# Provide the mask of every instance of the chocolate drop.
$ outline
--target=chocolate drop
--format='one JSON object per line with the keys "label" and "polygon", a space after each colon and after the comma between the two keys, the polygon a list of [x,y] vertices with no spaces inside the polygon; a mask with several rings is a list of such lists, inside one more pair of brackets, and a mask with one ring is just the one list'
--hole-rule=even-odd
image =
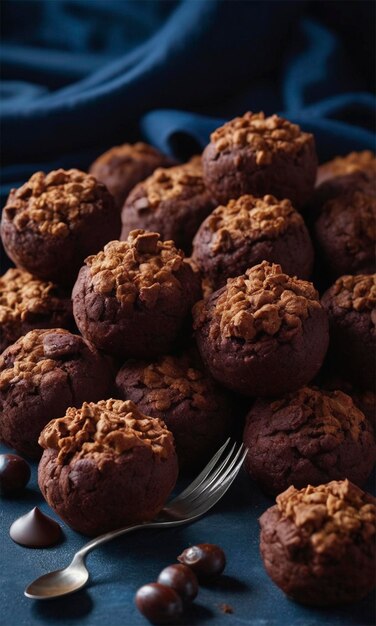
{"label": "chocolate drop", "polygon": [[63,538],[63,534],[60,525],[54,520],[40,511],[39,507],[34,507],[30,512],[20,517],[11,525],[9,533],[12,540],[21,545],[32,548],[40,548],[52,546],[60,542]]}
{"label": "chocolate drop", "polygon": [[0,454],[0,494],[9,495],[19,492],[27,485],[31,474],[29,465],[22,457],[12,454]]}

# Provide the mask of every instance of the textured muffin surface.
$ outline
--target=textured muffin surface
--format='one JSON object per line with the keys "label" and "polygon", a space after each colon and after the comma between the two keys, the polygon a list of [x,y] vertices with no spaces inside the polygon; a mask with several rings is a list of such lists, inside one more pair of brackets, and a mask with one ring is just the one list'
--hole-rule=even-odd
{"label": "textured muffin surface", "polygon": [[330,480],[347,478],[357,484],[362,485],[368,477],[376,460],[376,445],[372,428],[361,411],[356,407],[349,396],[340,391],[321,391],[315,388],[305,387],[273,401],[257,400],[248,415],[243,439],[249,450],[246,462],[246,467],[251,476],[267,491],[274,494],[279,493],[291,485],[300,488],[309,484],[316,485]]}
{"label": "textured muffin surface", "polygon": [[241,117],[237,117],[211,133],[210,142],[203,152],[203,164],[205,181],[209,189],[218,202],[225,203],[244,194],[250,193],[259,196],[272,194],[281,199],[289,198],[295,206],[300,207],[308,200],[313,189],[316,176],[317,162],[313,135],[301,131],[300,127],[276,115],[265,117],[264,113],[247,112]]}
{"label": "textured muffin surface", "polygon": [[49,423],[41,433],[39,443],[45,450],[40,463],[38,475],[39,485],[46,500],[63,519],[76,530],[85,534],[94,535],[129,524],[148,520],[155,516],[162,507],[177,479],[177,463],[173,437],[162,421],[143,415],[133,402],[110,399],[96,403],[84,403],[81,408],[69,408],[64,416]]}
{"label": "textured muffin surface", "polygon": [[356,385],[360,385],[364,389],[374,390],[376,353],[376,274],[364,275],[365,274],[341,276],[322,296],[322,303],[327,312],[331,330],[329,355],[335,369]]}
{"label": "textured muffin surface", "polygon": [[207,300],[198,302],[193,309],[196,338],[201,355],[214,378],[229,388],[247,395],[276,395],[295,389],[310,381],[321,366],[328,344],[328,325],[325,313],[318,300],[318,294],[312,284],[284,274],[280,266],[264,262],[248,270],[243,276],[227,280],[226,286],[213,293]]}
{"label": "textured muffin surface", "polygon": [[174,343],[187,317],[194,302],[199,298],[201,293],[199,277],[184,259],[184,252],[175,248],[173,241],[162,241],[157,233],[136,230],[131,232],[127,241],[113,241],[106,245],[103,251],[86,259],[86,265],[81,269],[73,293],[73,305],[76,322],[82,334],[90,339],[99,348],[122,357],[149,358],[155,355],[168,351]]}
{"label": "textured muffin surface", "polygon": [[353,602],[362,598],[375,586],[375,576],[374,561],[375,555],[376,499],[346,480],[334,481],[316,487],[308,486],[300,490],[291,487],[277,497],[277,504],[266,511],[260,519],[261,532],[260,547],[266,570],[274,582],[290,597],[305,604],[322,606]]}
{"label": "textured muffin surface", "polygon": [[107,241],[119,235],[120,229],[120,217],[112,198],[105,186],[97,181],[94,177],[75,169],[68,170],[58,169],[49,173],[37,172],[21,187],[11,191],[3,211],[1,225],[1,234],[5,249],[16,265],[43,279],[53,280],[58,283],[71,284],[86,255],[98,251]]}
{"label": "textured muffin surface", "polygon": [[159,232],[163,239],[171,239],[186,252],[190,251],[193,237],[201,223],[215,206],[205,186],[200,157],[194,157],[189,162],[169,168],[159,168],[149,177],[134,188],[126,200],[122,213],[122,221],[123,225],[121,239],[127,239],[129,232],[136,228]]}
{"label": "textured muffin surface", "polygon": [[180,467],[190,470],[211,457],[230,432],[231,405],[225,393],[217,387],[208,374],[187,353],[180,356],[164,356],[151,363],[132,361],[126,362],[119,372],[116,379],[117,388],[123,397],[133,400],[142,411],[151,416],[162,418],[174,435]]}
{"label": "textured muffin surface", "polygon": [[217,207],[201,225],[194,239],[192,256],[203,272],[218,288],[224,284],[227,278],[243,274],[247,269],[265,260],[281,264],[285,273],[307,279],[311,272],[313,263],[313,250],[309,235],[302,217],[293,207],[289,200],[280,201],[270,195],[259,198],[246,194],[236,200],[230,200],[227,205]]}
{"label": "textured muffin surface", "polygon": [[8,346],[13,343],[22,335],[34,328],[51,328],[62,327],[71,328],[73,324],[72,304],[70,298],[51,282],[41,281],[23,270],[11,268],[0,279],[0,353]]}
{"label": "textured muffin surface", "polygon": [[104,183],[115,199],[116,205],[120,210],[129,193],[135,185],[152,174],[157,167],[167,167],[173,164],[171,160],[152,146],[142,142],[138,142],[134,144],[123,144],[118,146],[114,146],[98,157],[90,167],[90,173],[98,180]]}
{"label": "textured muffin surface", "polygon": [[96,401],[106,395],[112,382],[112,367],[108,359],[104,357],[88,342],[81,337],[62,329],[32,330],[6,349],[0,357],[0,438],[7,444],[28,455],[37,457],[42,452],[37,442],[40,432],[47,422],[65,412],[68,406],[76,403],[81,404],[86,397]]}

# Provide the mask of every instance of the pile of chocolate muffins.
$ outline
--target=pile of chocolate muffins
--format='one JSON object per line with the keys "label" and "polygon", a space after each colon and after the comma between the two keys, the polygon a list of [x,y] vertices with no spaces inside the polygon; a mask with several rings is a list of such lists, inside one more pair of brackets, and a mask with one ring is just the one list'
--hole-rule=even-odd
{"label": "pile of chocolate muffins", "polygon": [[350,153],[318,167],[314,137],[278,115],[246,113],[214,131],[202,155],[180,165],[146,144],[116,146],[98,158],[87,173],[73,169],[35,173],[21,188],[12,190],[2,213],[1,234],[4,247],[16,266],[0,278],[0,440],[25,455],[39,459],[39,486],[48,503],[73,529],[91,536],[130,523],[152,519],[165,504],[180,470],[191,473],[204,464],[227,437],[244,429],[243,440],[248,449],[246,470],[265,492],[277,497],[277,504],[262,515],[261,551],[268,574],[292,598],[312,605],[348,602],[363,597],[374,585],[375,500],[361,489],[376,463],[375,422],[376,276],[375,272],[376,158],[371,152]]}

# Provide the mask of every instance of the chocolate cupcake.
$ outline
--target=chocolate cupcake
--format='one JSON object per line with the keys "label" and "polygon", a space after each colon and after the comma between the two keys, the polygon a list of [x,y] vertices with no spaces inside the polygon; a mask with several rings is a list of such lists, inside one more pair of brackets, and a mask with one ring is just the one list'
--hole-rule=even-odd
{"label": "chocolate cupcake", "polygon": [[275,197],[269,195],[259,198],[249,195],[245,195],[236,200],[232,200],[225,206],[218,206],[201,225],[194,239],[192,257],[204,274],[216,288],[223,286],[227,278],[241,275],[249,268],[260,263],[264,260],[280,264],[286,274],[293,275],[305,279],[310,276],[313,264],[313,249],[309,234],[302,217],[292,206],[289,200],[278,201]]}
{"label": "chocolate cupcake", "polygon": [[260,518],[261,533],[260,540],[260,549],[266,571],[276,585],[292,599],[307,605],[326,606],[351,603],[362,599],[375,587],[376,577],[375,561],[376,499],[348,481],[333,481],[317,487],[309,486],[300,490],[291,487],[277,497],[277,504],[266,511]]}
{"label": "chocolate cupcake", "polygon": [[376,356],[376,274],[371,275],[342,276],[326,291],[322,298],[322,304],[328,315],[330,327],[330,350],[329,355],[337,368],[345,378],[366,389],[374,389],[376,370],[375,366]]}
{"label": "chocolate cupcake", "polygon": [[120,210],[129,193],[135,185],[152,174],[157,167],[168,167],[173,165],[173,161],[150,145],[140,142],[133,144],[125,144],[113,147],[98,157],[91,166],[89,171],[94,177],[105,185],[114,198],[116,205]]}
{"label": "chocolate cupcake", "polygon": [[375,390],[370,389],[366,390],[354,385],[349,381],[333,373],[331,373],[330,368],[324,367],[320,373],[321,384],[323,388],[332,391],[338,389],[345,393],[351,397],[355,405],[365,416],[374,429],[376,429],[376,395]]}
{"label": "chocolate cupcake", "polygon": [[16,341],[19,337],[36,328],[64,328],[72,330],[74,326],[71,300],[66,293],[53,283],[41,281],[23,270],[15,269],[9,269],[0,279],[0,353],[7,347]]}
{"label": "chocolate cupcake", "polygon": [[358,171],[368,171],[375,176],[376,172],[376,158],[374,153],[368,149],[360,152],[352,152],[344,156],[339,156],[319,166],[317,174],[316,185],[319,185],[327,180],[340,176],[351,174]]}
{"label": "chocolate cupcake", "polygon": [[273,401],[257,400],[248,415],[243,437],[244,444],[248,449],[246,460],[246,468],[251,477],[268,493],[277,494],[293,485],[298,488],[346,478],[361,486],[368,479],[376,460],[376,445],[372,427],[364,415],[354,404],[351,398],[340,391],[321,391],[314,388],[304,387]]}
{"label": "chocolate cupcake", "polygon": [[63,520],[76,531],[93,536],[131,524],[148,521],[158,514],[173,488],[177,479],[178,469],[173,437],[161,420],[148,417],[140,412],[133,402],[109,399],[96,403],[83,403],[82,408],[69,408],[64,417],[51,421],[41,433],[39,443],[45,450],[39,465],[38,476],[39,487],[48,503]]}
{"label": "chocolate cupcake", "polygon": [[100,349],[119,357],[150,358],[169,351],[173,347],[194,303],[201,295],[200,280],[189,264],[185,262],[183,252],[176,249],[172,241],[161,241],[158,234],[141,230],[131,231],[127,241],[113,241],[106,245],[103,251],[86,259],[86,264],[81,270],[73,290],[73,306],[76,323],[81,333]]}
{"label": "chocolate cupcake", "polygon": [[95,401],[107,396],[113,382],[111,364],[107,358],[98,353],[92,345],[81,337],[62,329],[32,330],[4,351],[0,357],[0,440],[20,453],[33,457],[39,457],[42,451],[38,444],[38,438],[41,431],[51,419],[63,415],[69,406],[80,405],[85,399]]}
{"label": "chocolate cupcake", "polygon": [[218,202],[225,204],[231,199],[235,199],[245,194],[260,196],[271,194],[280,199],[289,198],[295,207],[300,208],[307,202],[314,188],[317,168],[317,159],[313,135],[301,131],[300,127],[276,115],[265,118],[264,113],[255,113],[247,112],[241,117],[237,117],[211,133],[210,142],[203,152],[203,161],[204,179],[209,190]]}
{"label": "chocolate cupcake", "polygon": [[242,276],[228,280],[227,285],[214,293],[209,299],[197,303],[193,311],[197,343],[202,357],[213,377],[230,389],[249,396],[275,396],[298,388],[309,382],[317,373],[324,359],[328,344],[328,323],[326,314],[319,301],[317,292],[311,283],[294,278],[282,273],[281,266],[264,262],[250,269]]}
{"label": "chocolate cupcake", "polygon": [[150,416],[163,419],[174,436],[180,467],[190,471],[208,460],[230,434],[232,408],[228,397],[187,353],[181,356],[164,356],[152,363],[129,361],[120,369],[116,379],[116,387],[122,397],[134,401],[142,412]]}
{"label": "chocolate cupcake", "polygon": [[74,169],[68,170],[59,169],[48,174],[37,172],[21,187],[11,191],[2,213],[1,228],[1,235],[6,252],[16,265],[41,279],[69,285],[73,283],[85,257],[98,251],[110,240],[118,237],[120,232],[120,218],[112,197],[104,185],[96,181],[94,177]]}
{"label": "chocolate cupcake", "polygon": [[134,188],[125,202],[122,212],[122,226],[121,239],[126,240],[131,230],[139,228],[158,232],[163,239],[171,239],[188,254],[191,250],[192,240],[199,226],[215,206],[204,184],[201,161],[201,157],[195,157],[187,163],[166,169],[162,168],[157,169],[151,176]]}
{"label": "chocolate cupcake", "polygon": [[313,206],[317,216],[314,226],[315,236],[319,255],[325,269],[331,276],[336,277],[346,274],[371,273],[375,271],[376,213],[376,190],[373,179],[367,172],[359,171],[351,175],[333,178],[318,187],[313,198]]}

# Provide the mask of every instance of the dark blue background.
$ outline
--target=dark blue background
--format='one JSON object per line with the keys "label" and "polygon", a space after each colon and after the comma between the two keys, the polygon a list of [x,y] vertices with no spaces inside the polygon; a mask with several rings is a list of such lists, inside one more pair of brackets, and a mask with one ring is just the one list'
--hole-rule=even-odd
{"label": "dark blue background", "polygon": [[[182,159],[201,149],[208,142],[208,135],[220,122],[250,109],[281,113],[315,133],[320,160],[356,149],[374,148],[375,8],[374,2],[281,2],[246,2],[207,0],[186,0],[179,2],[85,0],[2,1],[1,153],[2,161],[1,195],[3,203],[10,187],[19,185],[36,170],[62,166],[86,168],[99,153],[112,145],[141,138]],[[1,543],[0,619],[6,626],[76,624],[95,626],[136,626],[146,623],[134,610],[133,595],[139,585],[152,580],[188,544],[199,541],[219,542],[228,553],[227,575],[215,589],[201,589],[195,610],[188,616],[186,624],[277,626],[336,626],[373,624],[375,614],[371,596],[359,604],[329,611],[308,609],[289,602],[265,575],[258,553],[258,517],[271,502],[241,475],[228,497],[207,517],[185,529],[135,534],[102,548],[90,555],[91,587],[65,600],[37,603],[22,597],[24,587],[35,576],[67,564],[74,552],[85,540],[65,527],[66,542],[50,550],[25,550],[8,539],[10,522],[36,504],[48,512],[36,487],[34,466],[32,485],[19,500],[0,500],[2,538]],[[234,606],[234,615],[223,615],[217,606],[224,601]],[[1,260],[3,270],[7,263],[3,253]]]}

